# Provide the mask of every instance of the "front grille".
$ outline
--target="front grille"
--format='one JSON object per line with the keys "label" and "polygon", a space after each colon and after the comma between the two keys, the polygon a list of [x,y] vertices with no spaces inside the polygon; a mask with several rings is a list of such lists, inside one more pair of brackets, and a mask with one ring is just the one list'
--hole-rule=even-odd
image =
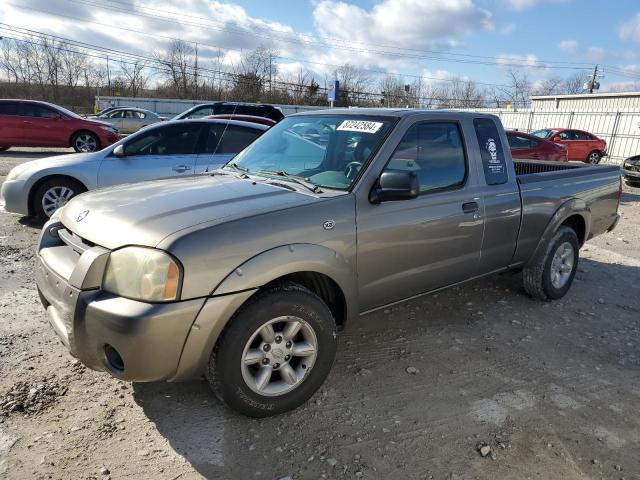
{"label": "front grille", "polygon": [[57,231],[59,237],[66,245],[70,247],[75,251],[80,254],[84,253],[87,250],[95,245],[94,243],[87,240],[77,235],[65,228],[62,228]]}

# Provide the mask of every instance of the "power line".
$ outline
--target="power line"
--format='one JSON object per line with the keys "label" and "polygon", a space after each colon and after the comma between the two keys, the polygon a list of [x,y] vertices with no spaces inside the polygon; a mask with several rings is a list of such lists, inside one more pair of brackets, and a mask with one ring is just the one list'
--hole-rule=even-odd
{"label": "power line", "polygon": [[[36,46],[51,48],[58,51],[70,53],[98,59],[105,60],[107,56],[98,55],[68,48],[58,45],[50,45],[22,38],[7,36],[3,34],[4,38]],[[214,71],[217,77],[207,76],[200,73],[192,72],[186,70],[194,68],[191,66],[186,66],[185,75],[192,76],[198,75],[213,81],[232,82],[237,85],[251,83],[242,79],[241,75],[220,71]],[[149,68],[167,74],[171,73],[170,67],[176,64],[163,65],[160,60],[135,54],[130,54],[122,52],[132,57],[127,60],[121,59],[121,63],[131,65],[137,65],[132,60],[138,57],[138,61],[145,60],[150,62],[161,63],[160,68],[146,63],[145,68]],[[462,103],[462,100],[453,98],[429,97],[415,96],[414,99],[424,103],[436,101],[441,102],[454,102]],[[347,93],[368,99],[375,98],[379,99],[385,98],[384,94],[372,92],[367,92],[352,90],[347,90]],[[273,80],[273,84],[288,87],[308,88],[308,85]],[[102,47],[94,46],[85,42],[78,42],[84,45],[95,47],[99,52]],[[39,32],[35,33],[40,35],[41,40],[46,38],[50,35]],[[203,68],[199,68],[199,71],[212,72],[210,69]],[[318,91],[325,91],[328,89],[318,86]],[[0,27],[2,29],[8,30],[6,27]],[[51,35],[51,37],[64,38],[55,36]],[[223,79],[221,76],[228,77]],[[106,49],[112,51],[114,49]]]}
{"label": "power line", "polygon": [[[314,44],[331,48],[336,48],[363,53],[383,55],[413,59],[429,60],[450,63],[472,64],[494,66],[548,69],[546,68],[577,70],[575,69],[590,70],[592,66],[588,66],[551,65],[547,63],[535,63],[519,62],[513,59],[494,57],[492,61],[446,58],[428,55],[423,55],[367,49],[361,49],[345,46],[339,46],[317,42]],[[182,25],[213,29],[245,36],[249,35],[262,37],[254,32],[229,28],[215,27],[206,24],[182,21],[172,18],[141,13],[134,13],[128,10],[98,3],[94,3],[89,0],[66,0],[68,1],[119,12],[129,15],[175,23]],[[69,18],[87,23],[95,23],[110,28],[116,28],[144,34],[147,33],[112,25],[102,24],[82,18],[57,13],[46,10],[8,3],[18,8],[45,13],[50,15]],[[200,43],[206,46],[217,49],[230,50],[222,47]],[[296,59],[301,62],[314,63],[301,59]],[[168,38],[165,36],[154,34],[153,36]],[[299,44],[305,42],[293,41],[293,43]],[[292,42],[284,37],[283,41]]]}

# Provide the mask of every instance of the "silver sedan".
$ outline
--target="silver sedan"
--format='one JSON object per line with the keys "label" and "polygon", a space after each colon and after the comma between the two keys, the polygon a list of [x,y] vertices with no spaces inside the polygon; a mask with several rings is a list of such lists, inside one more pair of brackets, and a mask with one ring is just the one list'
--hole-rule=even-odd
{"label": "silver sedan", "polygon": [[13,168],[2,185],[1,194],[7,211],[24,215],[36,215],[45,220],[72,198],[85,191],[118,184],[206,173],[222,166],[266,131],[269,127],[259,124],[230,120],[184,120],[176,122],[167,122],[149,127],[117,142],[101,151],[58,156],[27,162]]}
{"label": "silver sedan", "polygon": [[166,120],[166,117],[162,117],[151,111],[138,108],[117,108],[97,117],[101,121],[110,123],[116,127],[120,133],[130,134],[136,132],[142,128],[152,124]]}

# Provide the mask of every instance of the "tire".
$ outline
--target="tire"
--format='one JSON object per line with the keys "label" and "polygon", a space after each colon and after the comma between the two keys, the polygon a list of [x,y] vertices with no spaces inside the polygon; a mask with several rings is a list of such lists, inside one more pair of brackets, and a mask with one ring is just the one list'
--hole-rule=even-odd
{"label": "tire", "polygon": [[47,221],[55,210],[63,206],[74,197],[88,190],[80,182],[66,177],[53,177],[46,180],[39,185],[33,196],[33,210],[38,218],[43,221]]}
{"label": "tire", "polygon": [[[579,257],[579,244],[577,236],[574,230],[565,226],[561,226],[550,240],[545,249],[536,255],[523,269],[523,281],[526,292],[534,299],[545,301],[560,299],[565,295],[571,286],[577,270]],[[560,260],[558,265],[564,270],[561,277],[553,277],[557,270],[554,262],[558,261],[556,255],[567,255],[566,259]],[[566,246],[571,246],[570,256]]]}
{"label": "tire", "polygon": [[0,152],[8,150],[8,149],[12,147],[8,146],[0,146]]}
{"label": "tire", "polygon": [[76,152],[83,153],[87,153],[97,151],[101,149],[100,141],[97,135],[89,131],[80,131],[75,134],[72,138],[71,145]]}
{"label": "tire", "polygon": [[[324,382],[333,364],[337,346],[335,321],[326,304],[316,295],[307,289],[295,283],[284,283],[269,288],[256,294],[236,312],[223,332],[210,358],[206,376],[214,392],[227,406],[244,415],[260,418],[274,415],[293,410],[307,401]],[[266,350],[266,342],[261,333],[262,327],[270,324],[275,332],[271,337],[270,349]],[[296,334],[291,336],[292,342],[287,341],[287,326],[299,320],[302,326]],[[315,353],[308,356],[293,355],[294,350],[307,353],[315,338]],[[269,379],[260,388],[257,380],[265,369]],[[285,365],[288,365],[286,373],[296,373],[285,382]],[[246,365],[244,360],[250,357],[256,360],[250,365]],[[291,323],[275,321],[286,317]],[[289,357],[286,352],[293,352]]]}
{"label": "tire", "polygon": [[586,163],[593,164],[599,164],[602,158],[602,153],[596,150],[590,152],[588,156],[587,155]]}

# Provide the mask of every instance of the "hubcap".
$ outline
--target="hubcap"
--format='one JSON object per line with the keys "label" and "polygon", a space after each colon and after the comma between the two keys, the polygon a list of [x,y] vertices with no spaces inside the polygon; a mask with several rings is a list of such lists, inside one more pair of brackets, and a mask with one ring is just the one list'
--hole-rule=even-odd
{"label": "hubcap", "polygon": [[92,152],[96,150],[97,144],[95,139],[92,135],[86,134],[82,134],[77,137],[76,141],[76,145],[77,149],[83,152]]}
{"label": "hubcap", "polygon": [[74,195],[74,191],[68,187],[60,186],[55,186],[46,191],[42,198],[42,207],[45,214],[49,217],[59,208],[63,207]]}
{"label": "hubcap", "polygon": [[574,248],[571,243],[565,242],[559,246],[554,255],[551,266],[550,272],[552,285],[559,289],[564,287],[570,278],[574,265]]}
{"label": "hubcap", "polygon": [[301,318],[293,316],[283,316],[270,320],[254,332],[245,346],[242,356],[241,365],[242,375],[245,382],[254,392],[266,396],[276,396],[285,394],[299,386],[304,380],[312,368],[317,356],[317,339],[313,328]]}
{"label": "hubcap", "polygon": [[589,157],[589,162],[592,163],[597,163],[599,159],[599,155],[596,153],[591,153]]}

